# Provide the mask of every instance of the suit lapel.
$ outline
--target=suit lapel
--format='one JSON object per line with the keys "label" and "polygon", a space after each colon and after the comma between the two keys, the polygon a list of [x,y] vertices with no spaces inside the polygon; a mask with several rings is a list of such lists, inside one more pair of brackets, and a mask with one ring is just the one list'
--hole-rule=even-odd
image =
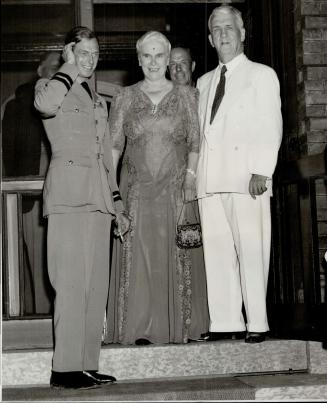
{"label": "suit lapel", "polygon": [[207,85],[204,91],[203,98],[206,101],[204,115],[205,116],[204,121],[204,132],[206,132],[206,128],[209,127],[210,123],[211,107],[213,99],[215,95],[216,87],[215,83],[217,82],[216,78],[218,74],[219,65],[217,67],[213,72],[207,83]]}

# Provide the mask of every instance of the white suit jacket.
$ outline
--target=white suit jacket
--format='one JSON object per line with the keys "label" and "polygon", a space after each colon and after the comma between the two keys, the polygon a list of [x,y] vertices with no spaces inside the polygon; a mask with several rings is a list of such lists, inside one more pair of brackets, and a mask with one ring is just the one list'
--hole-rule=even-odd
{"label": "white suit jacket", "polygon": [[241,54],[227,64],[225,94],[212,124],[210,124],[211,108],[220,74],[220,66],[199,78],[197,86],[200,92],[199,103],[199,115],[201,131],[201,145],[197,173],[197,192],[199,198],[204,197],[211,193],[224,192],[249,193],[248,186],[252,174],[259,174],[271,178],[275,168],[282,135],[282,125],[281,106],[278,77],[272,68],[249,60],[245,55]]}

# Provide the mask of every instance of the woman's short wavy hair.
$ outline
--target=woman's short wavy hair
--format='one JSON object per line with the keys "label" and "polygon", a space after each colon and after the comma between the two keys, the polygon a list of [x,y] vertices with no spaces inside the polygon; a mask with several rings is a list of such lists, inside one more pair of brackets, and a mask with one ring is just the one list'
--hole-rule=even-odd
{"label": "woman's short wavy hair", "polygon": [[142,46],[147,42],[151,40],[156,40],[164,45],[167,51],[168,56],[169,55],[171,50],[171,44],[165,35],[160,32],[156,31],[149,31],[140,37],[136,43],[136,49],[138,54],[140,54]]}
{"label": "woman's short wavy hair", "polygon": [[208,26],[210,33],[211,31],[211,23],[214,16],[220,13],[225,14],[229,14],[233,16],[234,16],[236,23],[240,30],[244,28],[244,24],[242,16],[242,13],[236,8],[232,6],[224,4],[214,9],[209,17],[208,22]]}

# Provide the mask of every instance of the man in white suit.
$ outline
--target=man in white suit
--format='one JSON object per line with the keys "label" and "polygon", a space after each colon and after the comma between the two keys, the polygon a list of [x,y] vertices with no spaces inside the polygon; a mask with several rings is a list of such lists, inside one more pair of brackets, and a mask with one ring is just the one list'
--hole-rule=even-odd
{"label": "man in white suit", "polygon": [[[250,61],[243,53],[243,44],[245,33],[241,13],[233,7],[224,5],[214,9],[208,22],[210,32],[209,41],[216,50],[219,58],[219,66],[199,79],[197,85],[200,92],[199,105],[199,112],[202,140],[197,173],[197,189],[202,224],[205,260],[206,265],[210,319],[210,330],[211,334],[243,332],[247,330],[245,341],[249,343],[257,343],[265,340],[265,334],[269,329],[266,310],[266,294],[270,256],[271,226],[270,208],[271,180],[275,168],[282,135],[281,105],[278,80],[275,73],[270,67]],[[242,312],[242,303],[246,313],[246,324]]]}

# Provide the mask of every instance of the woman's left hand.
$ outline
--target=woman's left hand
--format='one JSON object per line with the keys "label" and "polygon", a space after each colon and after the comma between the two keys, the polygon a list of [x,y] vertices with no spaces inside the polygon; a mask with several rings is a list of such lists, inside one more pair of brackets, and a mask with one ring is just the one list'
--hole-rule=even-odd
{"label": "woman's left hand", "polygon": [[190,202],[196,199],[196,190],[195,177],[192,175],[188,173],[185,176],[184,182],[183,185],[183,190],[184,202]]}

